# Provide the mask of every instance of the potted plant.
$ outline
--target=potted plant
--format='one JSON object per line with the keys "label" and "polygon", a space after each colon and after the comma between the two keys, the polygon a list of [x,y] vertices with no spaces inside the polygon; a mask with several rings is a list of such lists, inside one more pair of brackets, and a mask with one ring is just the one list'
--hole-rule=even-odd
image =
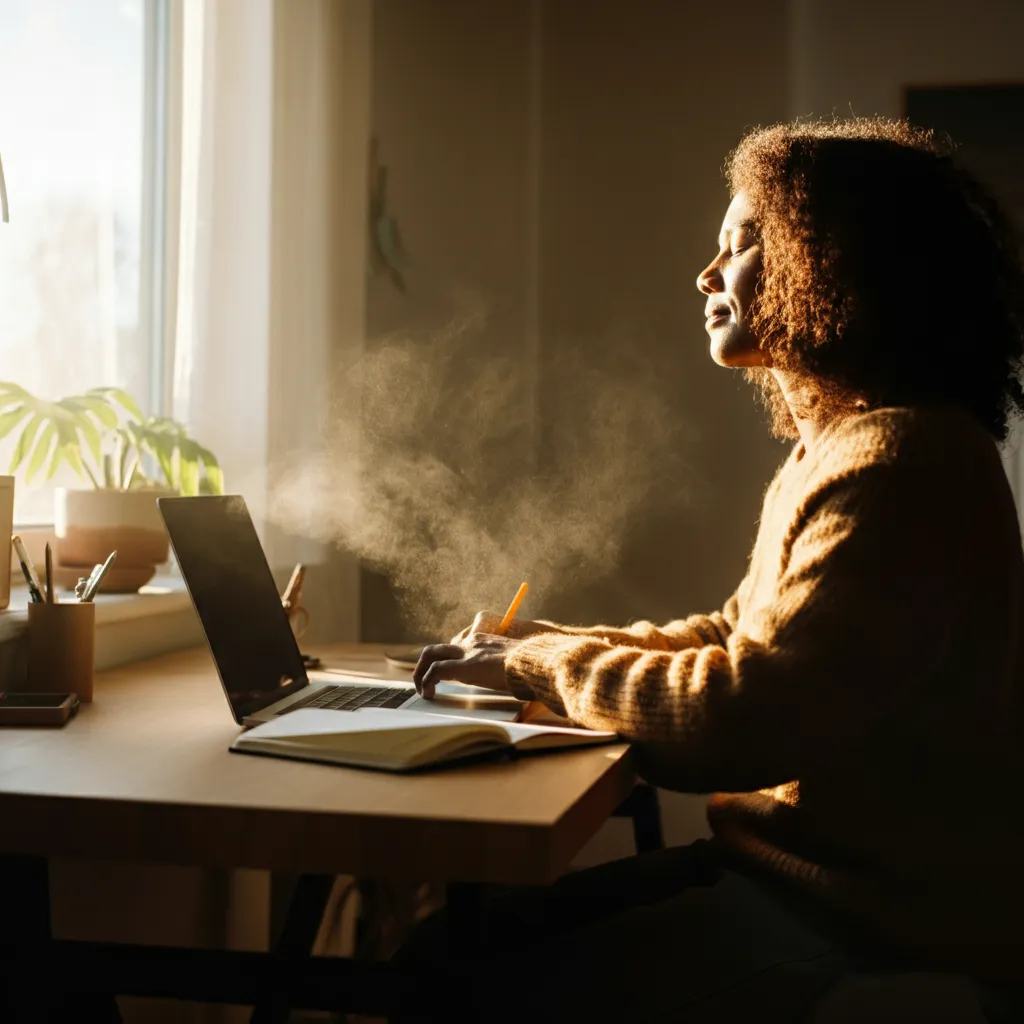
{"label": "potted plant", "polygon": [[215,456],[188,435],[186,427],[170,418],[144,417],[136,402],[120,388],[98,388],[52,402],[37,398],[15,383],[0,382],[0,440],[19,430],[8,472],[24,474],[25,482],[52,478],[62,464],[92,486],[87,489],[57,488],[55,496],[55,569],[62,581],[72,584],[115,549],[118,553],[115,572],[108,573],[106,590],[133,590],[144,584],[169,556],[168,540],[155,500],[165,494],[223,493],[223,478]]}

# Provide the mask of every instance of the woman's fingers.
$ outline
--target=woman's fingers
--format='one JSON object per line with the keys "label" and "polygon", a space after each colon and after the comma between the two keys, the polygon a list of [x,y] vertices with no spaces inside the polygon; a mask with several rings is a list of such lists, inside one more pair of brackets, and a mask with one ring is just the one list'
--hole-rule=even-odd
{"label": "woman's fingers", "polygon": [[413,680],[418,694],[427,699],[433,699],[437,682],[444,680],[474,684],[498,690],[508,690],[504,670],[504,659],[508,650],[515,646],[515,642],[506,637],[479,632],[470,629],[459,643],[431,645],[423,649],[413,674]]}
{"label": "woman's fingers", "polygon": [[[424,696],[423,685],[424,679],[431,666],[440,661],[463,658],[464,653],[463,648],[455,644],[427,645],[422,651],[413,674],[413,680],[418,693]],[[433,686],[429,696],[433,697]]]}
{"label": "woman's fingers", "polygon": [[442,681],[469,682],[472,674],[472,666],[463,659],[459,658],[450,660],[439,660],[432,663],[425,672],[421,683],[418,689],[421,696],[428,700],[433,699],[437,683]]}

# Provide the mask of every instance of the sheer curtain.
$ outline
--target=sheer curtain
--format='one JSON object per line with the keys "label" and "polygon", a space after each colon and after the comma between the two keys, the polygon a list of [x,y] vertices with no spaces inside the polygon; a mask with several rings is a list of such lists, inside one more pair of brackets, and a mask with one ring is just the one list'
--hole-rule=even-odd
{"label": "sheer curtain", "polygon": [[358,355],[363,343],[367,174],[370,127],[370,0],[176,0],[172,10],[172,90],[169,195],[167,338],[165,403],[222,462],[228,490],[245,495],[275,571],[284,576],[296,560],[310,565],[306,588],[315,639],[358,639],[358,572],[355,558],[278,530],[264,520],[267,498],[283,466],[318,447],[335,366]]}
{"label": "sheer curtain", "polygon": [[269,333],[273,54],[273,0],[185,0],[182,7],[180,186],[176,310],[173,340],[172,408],[222,459],[232,489],[238,489],[258,505],[266,488]]}

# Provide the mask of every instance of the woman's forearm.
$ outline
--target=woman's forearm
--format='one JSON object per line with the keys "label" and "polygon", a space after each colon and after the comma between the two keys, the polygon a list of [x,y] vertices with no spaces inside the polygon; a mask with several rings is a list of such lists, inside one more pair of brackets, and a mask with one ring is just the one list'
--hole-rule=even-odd
{"label": "woman's forearm", "polygon": [[[661,625],[644,620],[622,627],[600,625],[585,627],[538,621],[537,626],[549,627],[548,632],[571,636],[592,637],[616,645],[637,647],[646,650],[676,651],[713,644],[725,646],[738,618],[738,598],[735,592],[729,599],[722,610],[706,614],[696,614]],[[534,635],[546,631],[538,630]]]}

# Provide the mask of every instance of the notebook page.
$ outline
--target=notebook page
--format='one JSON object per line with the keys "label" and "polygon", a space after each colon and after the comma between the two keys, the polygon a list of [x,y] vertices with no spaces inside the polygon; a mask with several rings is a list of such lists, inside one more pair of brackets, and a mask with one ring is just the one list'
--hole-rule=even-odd
{"label": "notebook page", "polygon": [[457,731],[467,734],[479,731],[485,734],[492,733],[499,738],[507,739],[503,726],[483,720],[453,716],[439,716],[395,709],[365,708],[352,712],[303,708],[275,718],[252,729],[243,735],[248,738],[273,739],[296,739],[367,734],[444,729],[450,732]]}
{"label": "notebook page", "polygon": [[[502,722],[490,724],[504,732],[509,742],[521,749],[584,745],[613,741],[619,738],[616,733],[565,727]],[[427,713],[404,711],[393,711],[387,713],[409,718],[425,725],[435,723],[438,717]],[[445,720],[462,722],[468,724],[480,724],[480,719],[446,714]],[[363,708],[352,713],[356,715],[379,713],[378,709]]]}
{"label": "notebook page", "polygon": [[365,709],[365,714],[316,709],[301,709],[258,726],[240,735],[232,745],[234,749],[295,756],[338,763],[401,769],[419,766],[476,751],[508,747],[509,739],[502,727],[486,721],[457,719],[386,709]]}

